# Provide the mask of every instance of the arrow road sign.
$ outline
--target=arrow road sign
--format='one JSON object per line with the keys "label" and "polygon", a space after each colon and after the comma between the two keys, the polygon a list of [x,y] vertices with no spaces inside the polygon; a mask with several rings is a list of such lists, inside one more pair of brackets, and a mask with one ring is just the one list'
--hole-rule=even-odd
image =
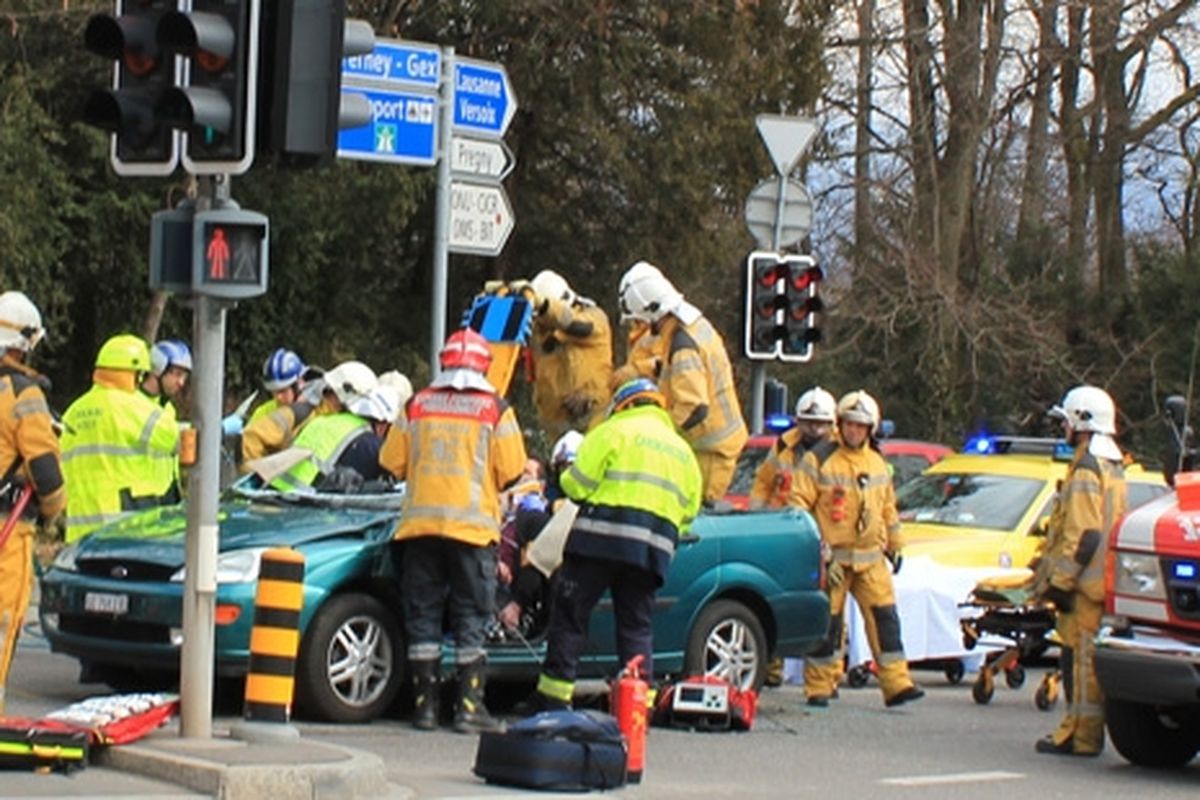
{"label": "arrow road sign", "polygon": [[392,39],[377,38],[372,53],[346,58],[342,61],[343,83],[357,84],[372,83],[421,89],[436,90],[440,84],[441,66],[441,50],[435,45]]}
{"label": "arrow road sign", "polygon": [[455,136],[452,140],[450,153],[451,161],[451,171],[458,176],[484,179],[501,180],[509,174],[513,165],[512,154],[502,140],[489,141]]}
{"label": "arrow road sign", "polygon": [[759,183],[748,197],[745,206],[745,220],[750,231],[761,248],[769,250],[783,248],[799,242],[811,230],[812,216],[812,203],[804,185],[795,179],[788,179],[779,242],[775,240],[780,194],[780,178],[770,178]]}
{"label": "arrow road sign", "polygon": [[460,59],[454,61],[453,114],[452,122],[454,130],[492,138],[502,137],[509,125],[517,107],[516,98],[504,67],[497,63]]}
{"label": "arrow road sign", "polygon": [[499,186],[464,182],[451,182],[449,249],[451,252],[491,256],[498,255],[503,248],[514,226],[513,212],[503,188]]}
{"label": "arrow road sign", "polygon": [[436,163],[436,148],[438,121],[437,98],[433,95],[358,86],[343,86],[344,94],[357,93],[366,97],[372,108],[372,121],[364,126],[340,130],[338,135],[337,156],[341,158],[428,166]]}
{"label": "arrow road sign", "polygon": [[785,176],[789,174],[799,158],[808,148],[817,131],[816,120],[806,117],[761,114],[756,117],[757,128],[780,174]]}

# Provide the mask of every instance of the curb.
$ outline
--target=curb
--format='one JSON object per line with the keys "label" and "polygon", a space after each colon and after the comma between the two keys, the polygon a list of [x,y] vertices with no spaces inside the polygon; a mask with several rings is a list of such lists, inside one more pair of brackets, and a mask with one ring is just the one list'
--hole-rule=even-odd
{"label": "curb", "polygon": [[227,739],[201,740],[179,740],[173,741],[160,740],[152,745],[134,744],[106,748],[96,754],[95,761],[101,765],[176,784],[226,800],[312,800],[317,797],[338,800],[365,797],[395,796],[395,787],[388,784],[383,760],[376,755],[334,745],[306,742],[301,746],[313,752],[315,758],[306,759],[306,763],[270,763],[254,760],[253,746]]}

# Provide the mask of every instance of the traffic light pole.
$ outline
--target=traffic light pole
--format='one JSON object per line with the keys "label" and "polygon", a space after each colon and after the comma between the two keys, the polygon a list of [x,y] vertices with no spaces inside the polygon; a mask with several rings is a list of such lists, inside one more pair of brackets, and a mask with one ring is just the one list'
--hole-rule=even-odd
{"label": "traffic light pole", "polygon": [[[752,368],[751,403],[751,431],[760,432],[764,431],[766,370],[765,362],[755,361]],[[774,230],[772,241],[772,249],[776,252],[780,251],[783,234],[784,217],[787,195],[788,177],[784,174],[779,175],[779,193]]]}
{"label": "traffic light pole", "polygon": [[[197,431],[197,459],[189,474],[187,512],[186,567],[183,604],[183,641],[181,655],[181,736],[185,738],[211,738],[214,671],[215,636],[216,566],[218,554],[218,524],[222,399],[227,301],[203,294],[195,294],[193,298],[193,343],[195,348],[194,369],[192,377],[193,423]],[[206,211],[229,202],[229,179],[225,176],[201,179],[196,205],[197,211]]]}
{"label": "traffic light pole", "polygon": [[454,91],[453,85],[455,51],[453,47],[442,47],[443,76],[439,93],[439,130],[437,146],[437,183],[435,209],[434,248],[431,289],[431,319],[430,366],[432,378],[440,373],[439,353],[446,336],[447,292],[451,205],[451,157]]}

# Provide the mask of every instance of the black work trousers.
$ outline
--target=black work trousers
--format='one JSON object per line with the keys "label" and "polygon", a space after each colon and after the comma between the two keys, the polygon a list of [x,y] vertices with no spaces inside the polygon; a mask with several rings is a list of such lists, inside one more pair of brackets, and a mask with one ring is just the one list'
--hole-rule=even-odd
{"label": "black work trousers", "polygon": [[454,637],[457,664],[467,664],[483,657],[487,626],[495,613],[494,602],[496,587],[496,549],[490,546],[476,546],[440,536],[426,536],[401,541],[401,589],[409,660],[440,659],[444,620],[448,609],[450,627]]}
{"label": "black work trousers", "polygon": [[623,562],[568,554],[552,584],[554,588],[548,636],[548,649],[543,671],[553,678],[572,682],[576,679],[579,660],[587,641],[589,618],[605,589],[611,589],[616,623],[616,646],[622,668],[634,655],[644,655],[643,675],[653,675],[652,616],[657,586],[656,576],[651,572]]}

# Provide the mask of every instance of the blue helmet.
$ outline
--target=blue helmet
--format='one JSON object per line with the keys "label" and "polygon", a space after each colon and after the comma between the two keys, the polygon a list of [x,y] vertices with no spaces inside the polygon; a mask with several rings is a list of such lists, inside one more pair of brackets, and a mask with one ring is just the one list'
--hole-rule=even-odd
{"label": "blue helmet", "polygon": [[285,348],[277,348],[264,362],[262,373],[264,387],[272,393],[289,387],[296,383],[304,374],[306,367],[298,355],[294,352]]}
{"label": "blue helmet", "polygon": [[637,378],[621,385],[616,391],[613,396],[610,414],[615,414],[632,406],[636,400],[640,400],[652,402],[660,408],[666,408],[665,398],[653,380],[646,378]]}
{"label": "blue helmet", "polygon": [[151,360],[152,372],[159,377],[169,368],[173,366],[180,367],[190,372],[194,369],[190,349],[186,343],[180,340],[163,340],[154,345],[151,352]]}

